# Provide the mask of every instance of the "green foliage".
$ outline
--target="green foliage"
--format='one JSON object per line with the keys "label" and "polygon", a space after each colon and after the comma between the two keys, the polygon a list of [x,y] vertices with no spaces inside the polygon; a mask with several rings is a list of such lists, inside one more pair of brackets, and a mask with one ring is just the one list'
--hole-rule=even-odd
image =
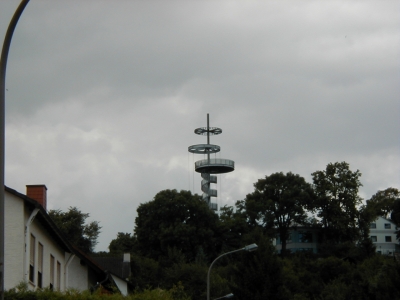
{"label": "green foliage", "polygon": [[234,267],[231,280],[231,289],[236,299],[252,299],[256,300],[271,299],[290,299],[287,291],[283,283],[283,269],[279,259],[275,254],[275,250],[271,244],[268,238],[264,237],[259,231],[246,237],[256,242],[259,247],[256,252],[241,252],[231,255],[237,255],[233,259],[237,262]]}
{"label": "green foliage", "polygon": [[[194,300],[201,300],[206,298],[206,281],[208,269],[208,266],[203,265],[191,264],[177,264],[165,270],[164,276],[167,286],[171,285],[175,282],[181,282],[186,287],[185,291],[190,298]],[[222,278],[218,273],[217,269],[213,269],[210,278],[210,288],[213,292],[213,299],[220,295],[225,295],[230,292],[227,280],[226,278]]]}
{"label": "green foliage", "polygon": [[92,294],[87,291],[81,292],[74,290],[68,290],[65,292],[52,291],[48,289],[41,289],[34,291],[27,290],[27,287],[21,289],[21,285],[13,289],[6,291],[4,295],[4,300],[82,300],[190,300],[190,297],[187,296],[181,283],[178,283],[169,290],[158,289],[149,289],[126,296],[119,294],[112,294],[104,293],[101,289]]}
{"label": "green foliage", "polygon": [[[186,191],[166,190],[157,194],[152,201],[139,205],[134,236],[120,232],[110,245],[110,253],[130,249],[132,273],[130,281],[142,298],[133,299],[150,299],[157,294],[160,300],[166,295],[179,299],[204,299],[206,295],[206,279],[210,262],[219,255],[255,242],[259,245],[258,251],[251,253],[240,252],[220,258],[211,273],[211,299],[231,293],[235,294],[235,299],[294,299],[298,300],[313,299],[399,299],[400,265],[393,258],[376,255],[374,245],[369,237],[369,225],[379,215],[391,215],[393,221],[400,226],[400,200],[396,200],[398,190],[391,188],[376,193],[365,205],[361,205],[361,199],[358,195],[360,172],[351,170],[346,162],[328,164],[325,170],[312,173],[314,186],[309,185],[300,175],[276,173],[259,180],[255,185],[255,190],[242,201],[237,201],[235,208],[226,206],[221,208],[219,217],[197,196]],[[270,238],[278,232],[282,240],[287,238],[288,228],[294,223],[321,229],[320,253],[294,253],[278,257]],[[148,298],[144,298],[143,293],[148,293]]]}
{"label": "green foliage", "polygon": [[285,259],[285,285],[291,293],[309,299],[397,299],[400,291],[398,285],[400,273],[400,266],[392,258],[378,255],[366,259],[358,263],[335,257],[319,258],[307,258],[295,256]]}
{"label": "green foliage", "polygon": [[276,228],[282,242],[282,254],[284,254],[286,249],[286,243],[289,233],[289,229],[294,223],[299,224],[303,224],[307,219],[306,209],[312,207],[313,192],[310,184],[307,183],[304,178],[296,174],[289,172],[286,175],[281,172],[264,177],[266,179],[260,179],[254,184],[255,190],[253,193],[247,195],[244,203],[246,211],[249,216],[251,222],[259,224],[266,228]]}
{"label": "green foliage", "polygon": [[158,259],[163,256],[167,257],[169,248],[175,248],[181,251],[189,262],[194,261],[201,246],[207,256],[213,256],[217,250],[217,239],[216,235],[218,228],[218,216],[208,208],[207,204],[197,195],[193,195],[188,191],[165,190],[160,192],[155,196],[154,200],[140,205],[137,210],[138,215],[135,220],[135,232],[137,239],[137,249],[140,254],[154,259]]}
{"label": "green foliage", "polygon": [[354,172],[349,169],[349,164],[345,162],[337,163],[329,163],[325,170],[312,173],[315,192],[317,196],[316,207],[319,217],[325,230],[323,231],[325,240],[329,240],[335,243],[350,241],[355,242],[360,236],[359,230],[357,224],[358,212],[357,208],[361,203],[361,199],[358,195],[359,187],[362,185],[359,179],[361,174],[358,170]]}
{"label": "green foliage", "polygon": [[[221,248],[222,252],[227,252],[232,250],[237,249],[241,246],[243,236],[251,231],[251,227],[249,225],[247,221],[247,216],[243,206],[243,209],[238,207],[235,212],[233,207],[224,206],[220,209],[219,226],[219,240],[222,244]],[[240,206],[240,202],[238,202],[236,207]]]}
{"label": "green foliage", "polygon": [[125,253],[129,253],[133,252],[136,244],[136,238],[133,236],[131,236],[131,233],[126,233],[118,232],[117,237],[117,238],[112,240],[109,245],[109,249],[110,253],[116,253],[114,254]]}
{"label": "green foliage", "polygon": [[161,270],[159,266],[159,262],[150,258],[140,256],[136,254],[131,254],[131,269],[132,273],[129,279],[130,284],[138,291],[142,291],[153,288],[160,287],[161,275]]}
{"label": "green foliage", "polygon": [[391,214],[391,218],[396,225],[398,229],[396,232],[397,235],[397,239],[400,240],[400,203],[400,199],[396,199],[393,204],[393,210]]}
{"label": "green foliage", "polygon": [[97,239],[100,233],[100,228],[98,221],[93,221],[85,225],[86,220],[90,215],[87,213],[83,213],[76,207],[69,207],[68,212],[63,212],[60,210],[50,210],[49,215],[57,226],[71,243],[79,248],[83,251],[87,253],[92,253],[97,243]]}
{"label": "green foliage", "polygon": [[381,216],[385,218],[386,218],[390,217],[390,213],[392,212],[395,200],[399,198],[400,194],[400,192],[398,189],[390,187],[382,191],[380,190],[375,194],[368,200],[366,201],[367,203],[367,208],[372,211],[377,216],[375,217]]}

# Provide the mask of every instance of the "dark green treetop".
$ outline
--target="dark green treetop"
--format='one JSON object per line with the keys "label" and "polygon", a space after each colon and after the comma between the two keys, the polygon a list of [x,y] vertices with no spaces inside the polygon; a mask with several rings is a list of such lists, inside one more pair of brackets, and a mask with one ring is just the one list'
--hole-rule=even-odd
{"label": "dark green treetop", "polygon": [[357,207],[361,204],[361,199],[358,194],[359,188],[362,185],[359,179],[362,174],[358,171],[351,171],[348,163],[344,162],[328,163],[325,170],[312,173],[314,188],[317,198],[316,205],[317,211],[317,215],[321,220],[322,225],[325,229],[325,237],[336,243],[347,241],[356,241],[359,236],[357,223],[358,211]]}
{"label": "dark green treetop", "polygon": [[161,256],[167,256],[169,248],[174,248],[182,252],[189,261],[193,261],[200,250],[204,251],[207,256],[213,257],[217,250],[217,239],[216,237],[218,217],[197,194],[192,195],[190,191],[165,190],[156,194],[153,200],[143,204],[140,204],[137,210],[138,215],[135,220],[135,235],[137,239],[137,250],[143,255],[157,260]]}
{"label": "dark green treetop", "polygon": [[134,252],[134,248],[136,243],[136,238],[132,235],[131,237],[131,233],[127,233],[119,232],[118,231],[117,238],[112,240],[109,245],[109,249],[110,253],[130,253]]}
{"label": "dark green treetop", "polygon": [[69,207],[68,211],[64,212],[60,210],[50,210],[49,215],[55,223],[60,230],[64,233],[69,241],[83,251],[87,253],[92,253],[97,243],[98,236],[99,236],[101,227],[99,226],[99,222],[95,221],[86,224],[86,219],[90,217],[89,213],[84,213],[80,211],[77,207]]}
{"label": "dark green treetop", "polygon": [[282,244],[282,254],[286,249],[286,241],[288,237],[290,225],[298,224],[302,224],[307,220],[306,208],[312,208],[313,202],[313,191],[311,185],[305,181],[305,179],[297,174],[289,172],[286,174],[279,172],[258,180],[254,185],[255,189],[253,193],[247,195],[242,205],[244,205],[249,218],[250,224],[254,223],[258,224],[267,229],[276,229],[280,237]]}

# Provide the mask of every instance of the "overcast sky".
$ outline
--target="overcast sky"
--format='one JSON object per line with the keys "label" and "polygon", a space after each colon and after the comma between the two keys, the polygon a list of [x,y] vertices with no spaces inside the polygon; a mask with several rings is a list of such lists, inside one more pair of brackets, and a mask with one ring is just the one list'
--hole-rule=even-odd
{"label": "overcast sky", "polygon": [[[328,163],[346,161],[352,170],[360,170],[362,183],[361,196],[366,200],[379,190],[391,187],[400,188],[399,121],[400,1],[81,1],[30,0],[17,26],[8,58],[6,85],[6,185],[24,194],[26,184],[46,184],[48,191],[48,209],[67,210],[69,206],[76,206],[103,226],[96,251],[105,251],[118,232],[132,232],[138,204],[152,200],[155,194],[164,189],[190,190],[200,194],[200,174],[193,172],[193,163],[204,156],[187,153],[188,146],[206,143],[206,137],[194,134],[194,129],[206,126],[206,114],[210,113],[210,126],[222,128],[223,134],[211,137],[211,143],[222,147],[217,157],[235,160],[235,171],[218,177],[218,206],[231,205],[253,191],[253,183],[270,173],[291,171],[311,181],[311,172],[324,169]],[[3,40],[9,22],[20,1],[2,0],[0,4],[0,33]]]}

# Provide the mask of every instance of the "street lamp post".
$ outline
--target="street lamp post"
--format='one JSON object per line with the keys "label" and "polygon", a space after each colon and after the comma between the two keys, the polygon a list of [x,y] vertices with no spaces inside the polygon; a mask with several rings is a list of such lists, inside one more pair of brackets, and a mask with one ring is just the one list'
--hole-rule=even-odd
{"label": "street lamp post", "polygon": [[5,86],[6,72],[7,60],[13,34],[15,28],[21,15],[29,1],[30,0],[22,0],[20,4],[15,12],[7,30],[2,49],[0,63],[0,136],[0,200],[0,299],[4,300],[4,261],[5,263],[4,254],[4,230],[5,226],[4,217],[4,192],[5,158]]}
{"label": "street lamp post", "polygon": [[208,271],[207,278],[207,300],[210,300],[210,276],[211,270],[214,264],[218,259],[222,257],[236,252],[245,251],[251,252],[257,250],[258,247],[255,243],[248,245],[243,248],[231,251],[223,254],[217,257],[211,264]]}
{"label": "street lamp post", "polygon": [[231,293],[226,295],[225,296],[214,299],[215,300],[230,299],[234,297],[234,294]]}

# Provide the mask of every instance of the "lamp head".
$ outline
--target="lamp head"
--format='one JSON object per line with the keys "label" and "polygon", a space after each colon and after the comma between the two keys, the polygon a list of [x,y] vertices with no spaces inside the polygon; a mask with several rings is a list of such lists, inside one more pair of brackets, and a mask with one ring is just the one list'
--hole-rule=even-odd
{"label": "lamp head", "polygon": [[244,247],[244,250],[250,252],[257,250],[258,247],[257,244],[253,243],[253,244],[248,245]]}

